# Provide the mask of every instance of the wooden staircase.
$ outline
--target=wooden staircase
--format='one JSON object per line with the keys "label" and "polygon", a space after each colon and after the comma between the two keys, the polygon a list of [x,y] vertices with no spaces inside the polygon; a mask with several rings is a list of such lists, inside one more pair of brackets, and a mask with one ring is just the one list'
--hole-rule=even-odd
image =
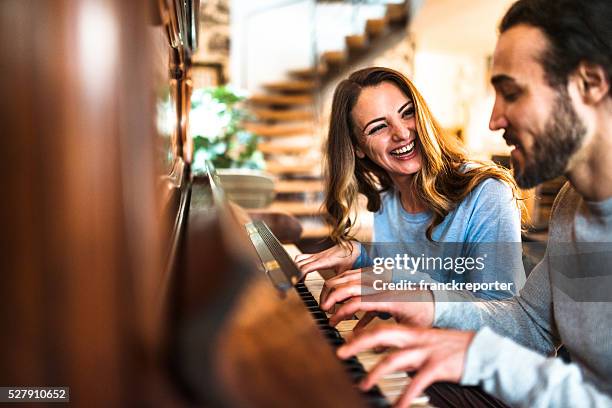
{"label": "wooden staircase", "polygon": [[387,4],[385,17],[367,20],[363,34],[345,36],[346,49],[323,52],[320,56],[318,66],[292,70],[287,73],[289,79],[262,85],[264,92],[252,96],[249,100],[250,109],[254,119],[245,124],[245,128],[261,137],[259,149],[264,155],[268,172],[277,176],[276,190],[277,198],[268,210],[286,212],[299,218],[303,227],[302,239],[323,239],[329,235],[329,228],[323,223],[321,215],[323,194],[321,144],[323,137],[318,120],[320,105],[317,100],[322,87],[380,44],[392,32],[403,36],[408,20],[407,3],[400,4]]}
{"label": "wooden staircase", "polygon": [[321,230],[320,209],[322,194],[320,144],[320,138],[316,133],[316,120],[315,95],[318,88],[318,78],[289,74],[292,79],[262,85],[265,93],[252,96],[249,100],[251,114],[255,119],[244,124],[245,129],[262,137],[258,147],[266,161],[266,171],[278,177],[276,185],[277,198],[268,210],[289,213],[299,218],[303,227],[303,238],[323,237],[327,234]]}

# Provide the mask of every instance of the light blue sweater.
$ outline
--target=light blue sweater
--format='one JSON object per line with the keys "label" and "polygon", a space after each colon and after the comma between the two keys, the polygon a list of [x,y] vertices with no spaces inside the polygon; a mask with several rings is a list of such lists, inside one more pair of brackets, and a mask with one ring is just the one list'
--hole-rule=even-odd
{"label": "light blue sweater", "polygon": [[513,283],[511,290],[488,290],[464,293],[465,300],[476,300],[474,296],[486,299],[498,299],[510,297],[518,292],[525,282],[525,274],[521,258],[520,214],[510,187],[497,179],[490,178],[485,180],[473,189],[459,205],[446,216],[440,225],[433,230],[432,238],[437,244],[432,244],[426,237],[426,230],[432,218],[431,212],[407,213],[402,206],[398,192],[394,190],[383,193],[381,209],[374,215],[374,239],[372,244],[362,244],[359,257],[353,268],[369,266],[373,264],[373,259],[379,257],[393,257],[398,253],[408,253],[416,257],[422,255],[456,259],[460,257],[469,257],[476,258],[481,255],[485,255],[485,269],[459,272],[448,268],[430,268],[413,274],[395,269],[393,276],[394,281],[408,279],[417,282],[422,279],[432,282],[502,282]]}

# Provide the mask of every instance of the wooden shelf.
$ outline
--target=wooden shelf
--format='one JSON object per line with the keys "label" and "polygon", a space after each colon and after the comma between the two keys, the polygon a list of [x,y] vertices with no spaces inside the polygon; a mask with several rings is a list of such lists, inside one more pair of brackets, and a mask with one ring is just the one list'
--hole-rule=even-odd
{"label": "wooden shelf", "polygon": [[311,162],[291,164],[286,164],[269,161],[266,164],[266,171],[272,174],[276,175],[280,175],[311,174],[316,172],[321,169],[319,168],[320,164]]}
{"label": "wooden shelf", "polygon": [[297,136],[301,136],[311,134],[314,132],[311,124],[305,125],[301,124],[297,125],[277,124],[272,125],[251,123],[244,123],[244,129],[262,137],[274,137]]}
{"label": "wooden shelf", "polygon": [[289,121],[308,120],[313,120],[314,116],[313,112],[308,110],[286,110],[264,109],[251,109],[251,113],[259,120]]}
{"label": "wooden shelf", "polygon": [[300,216],[315,216],[321,214],[321,202],[310,203],[298,201],[275,201],[266,209],[270,211],[285,212],[293,215]]}
{"label": "wooden shelf", "polygon": [[324,185],[322,180],[280,180],[275,183],[275,191],[278,193],[313,193],[322,192],[324,189]]}
{"label": "wooden shelf", "polygon": [[292,80],[288,81],[282,81],[264,84],[263,86],[266,90],[278,92],[313,92],[317,87],[317,82],[310,80]]}
{"label": "wooden shelf", "polygon": [[251,96],[248,101],[252,104],[265,105],[288,106],[299,106],[306,105],[310,106],[314,103],[314,99],[312,95],[279,95],[260,94]]}
{"label": "wooden shelf", "polygon": [[312,148],[312,146],[290,145],[265,142],[260,142],[257,147],[259,151],[265,154],[291,154],[295,155],[300,154],[305,154],[309,152]]}
{"label": "wooden shelf", "polygon": [[300,239],[312,239],[329,237],[331,230],[329,226],[325,225],[316,226],[302,225],[303,230]]}

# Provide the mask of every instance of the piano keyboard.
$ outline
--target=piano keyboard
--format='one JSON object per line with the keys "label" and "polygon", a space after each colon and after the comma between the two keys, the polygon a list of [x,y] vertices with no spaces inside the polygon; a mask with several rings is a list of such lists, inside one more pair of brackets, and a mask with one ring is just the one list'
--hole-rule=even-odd
{"label": "piano keyboard", "polygon": [[[359,320],[347,320],[340,323],[336,328],[329,326],[328,319],[329,315],[320,309],[318,303],[324,282],[323,278],[317,271],[307,275],[303,282],[296,285],[296,289],[318,324],[334,346],[337,347],[344,343],[346,339],[352,335],[352,330]],[[410,381],[410,377],[404,372],[396,372],[384,376],[372,390],[367,395],[373,406],[387,406],[394,404]],[[345,361],[356,384],[389,352],[378,353],[368,351],[359,353],[354,358]],[[427,396],[423,395],[412,401],[412,407],[431,407]]]}
{"label": "piano keyboard", "polygon": [[[292,260],[300,252],[294,245],[282,246],[265,223],[258,221],[244,225],[264,267],[265,272],[279,291],[291,290],[292,285],[295,289],[320,330],[331,345],[336,348],[345,343],[345,339],[352,335],[352,331],[358,320],[352,320],[344,321],[335,328],[329,325],[328,319],[329,315],[321,310],[318,303],[325,280],[317,271],[307,275],[303,283],[298,281],[301,274]],[[366,400],[371,407],[388,407],[396,402],[411,379],[405,372],[396,372],[385,376],[371,389],[363,393]],[[359,383],[367,374],[387,353],[377,353],[368,351],[360,353],[356,356],[342,361],[354,384]],[[430,407],[428,397],[423,395],[412,402],[412,407]]]}

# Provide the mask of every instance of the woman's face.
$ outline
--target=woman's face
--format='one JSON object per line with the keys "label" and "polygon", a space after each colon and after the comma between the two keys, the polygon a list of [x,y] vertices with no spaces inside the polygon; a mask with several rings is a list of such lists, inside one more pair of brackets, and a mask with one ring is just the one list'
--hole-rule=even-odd
{"label": "woman's face", "polygon": [[378,85],[362,89],[352,114],[359,142],[357,153],[358,158],[368,157],[386,171],[395,182],[399,177],[412,175],[421,169],[421,154],[416,129],[415,105],[412,99],[406,95],[395,85],[389,82],[383,82]]}

